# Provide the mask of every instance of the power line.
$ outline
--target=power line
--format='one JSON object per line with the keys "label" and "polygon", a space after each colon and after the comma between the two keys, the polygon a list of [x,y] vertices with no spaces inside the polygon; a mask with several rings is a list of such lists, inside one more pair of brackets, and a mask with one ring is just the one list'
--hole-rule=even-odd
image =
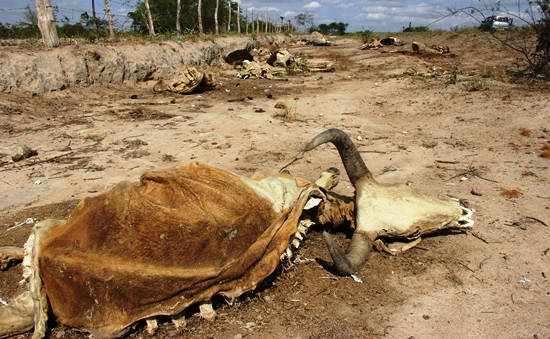
{"label": "power line", "polygon": [[5,12],[14,11],[18,11],[25,10],[28,8],[0,8],[0,11]]}

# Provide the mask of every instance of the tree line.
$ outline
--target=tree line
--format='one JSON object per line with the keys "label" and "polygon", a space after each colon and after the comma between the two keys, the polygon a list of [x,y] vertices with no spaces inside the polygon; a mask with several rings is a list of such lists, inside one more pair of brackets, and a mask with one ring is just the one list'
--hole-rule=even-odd
{"label": "tree line", "polygon": [[[261,13],[254,9],[241,8],[239,3],[228,0],[138,0],[133,11],[128,13],[127,17],[131,24],[129,28],[124,31],[118,30],[116,34],[163,35],[176,35],[179,39],[182,35],[225,34],[231,32],[239,34],[285,33],[296,30],[290,20],[280,16],[274,17]],[[67,37],[81,37],[93,40],[104,38],[112,41],[116,40],[113,16],[110,9],[109,0],[102,0],[105,7],[105,19],[100,19],[96,12],[96,0],[92,0],[92,13],[85,12],[81,14],[79,22],[75,24],[69,23],[69,18],[65,17],[60,19],[56,18],[55,7],[51,6],[50,0],[36,0],[36,12],[28,6],[25,15],[26,22],[19,22],[11,26],[0,23],[0,38],[26,38],[35,37],[39,32],[46,46],[54,47],[59,45],[59,35]]]}
{"label": "tree line", "polygon": [[343,35],[349,24],[340,22],[316,26],[313,22],[313,15],[306,12],[294,16],[297,27],[292,24],[290,19],[282,16],[270,16],[251,8],[241,8],[240,3],[229,0],[138,0],[132,11],[127,14],[127,21],[131,22],[130,27],[125,30],[113,27],[118,23],[113,18],[108,0],[102,0],[106,13],[101,19],[96,11],[96,0],[90,0],[92,5],[92,13],[83,12],[78,23],[71,23],[68,17],[58,18],[55,6],[51,6],[50,0],[36,0],[36,12],[27,5],[25,13],[26,22],[19,22],[13,25],[4,25],[0,22],[0,38],[6,39],[15,38],[32,38],[41,36],[45,45],[51,47],[59,46],[59,37],[80,38],[96,41],[103,39],[115,41],[116,35],[125,34],[176,36],[202,35],[206,34],[215,35],[233,32],[239,34],[289,33],[298,31],[304,33],[316,30],[327,35]]}

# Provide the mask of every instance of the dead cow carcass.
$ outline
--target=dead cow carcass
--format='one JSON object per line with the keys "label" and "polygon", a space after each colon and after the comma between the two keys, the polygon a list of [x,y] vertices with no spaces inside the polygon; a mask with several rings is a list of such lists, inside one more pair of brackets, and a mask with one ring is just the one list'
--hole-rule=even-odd
{"label": "dead cow carcass", "polygon": [[236,50],[230,53],[226,56],[223,58],[225,62],[231,65],[236,66],[242,66],[245,60],[250,61],[254,61],[254,58],[248,49],[243,49],[241,50]]}
{"label": "dead cow carcass", "polygon": [[276,67],[285,67],[289,66],[293,58],[289,51],[285,49],[281,49],[276,51],[272,53],[268,60],[265,62],[271,66]]}
{"label": "dead cow carcass", "polygon": [[394,254],[404,251],[418,244],[422,235],[430,234],[445,229],[454,229],[469,228],[473,226],[472,211],[461,206],[457,199],[438,198],[418,192],[405,184],[385,184],[377,182],[366,166],[357,149],[349,137],[343,131],[336,129],[330,129],[318,135],[305,147],[305,151],[311,150],[322,144],[329,142],[335,145],[340,155],[348,176],[355,188],[355,230],[345,255],[329,233],[323,233],[336,268],[341,274],[351,274],[358,270],[367,258],[369,252],[374,244],[376,248]]}
{"label": "dead cow carcass", "polygon": [[[318,185],[329,189],[338,181],[338,171],[325,171],[316,184],[284,174],[267,178],[258,174],[248,178],[196,163],[185,167],[144,173],[138,186],[124,181],[109,192],[85,199],[80,203],[67,221],[47,220],[36,225],[25,247],[24,274],[30,289],[4,308],[0,306],[0,338],[35,328],[35,338],[44,337],[49,309],[54,314],[58,322],[91,333],[96,337],[111,338],[123,335],[131,324],[145,318],[152,330],[155,326],[155,316],[171,316],[175,324],[185,324],[184,311],[190,304],[201,303],[201,314],[207,317],[214,314],[209,300],[217,294],[232,298],[253,289],[274,271],[284,257],[289,255],[290,245],[303,235],[311,222],[301,220],[302,212],[327,198]],[[10,248],[11,255],[20,255],[19,251]]]}
{"label": "dead cow carcass", "polygon": [[183,73],[184,80],[170,81],[161,79],[154,85],[153,90],[155,92],[169,91],[174,93],[183,94],[195,93],[215,89],[217,85],[217,81],[213,74],[203,72],[198,70],[194,67],[190,67],[185,69]]}

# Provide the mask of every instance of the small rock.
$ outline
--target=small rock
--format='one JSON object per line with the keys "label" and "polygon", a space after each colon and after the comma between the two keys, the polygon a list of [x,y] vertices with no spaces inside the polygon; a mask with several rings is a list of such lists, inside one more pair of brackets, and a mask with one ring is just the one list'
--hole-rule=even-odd
{"label": "small rock", "polygon": [[229,102],[239,102],[247,100],[243,97],[237,97],[239,98],[234,98],[226,100]]}
{"label": "small rock", "polygon": [[480,196],[482,196],[482,193],[474,189],[471,189],[470,193],[473,195]]}

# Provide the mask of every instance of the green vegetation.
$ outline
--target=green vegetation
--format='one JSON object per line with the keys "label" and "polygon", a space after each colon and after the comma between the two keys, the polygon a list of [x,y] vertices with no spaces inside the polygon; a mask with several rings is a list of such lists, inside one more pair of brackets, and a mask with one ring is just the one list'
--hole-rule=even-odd
{"label": "green vegetation", "polygon": [[486,80],[481,78],[474,77],[465,84],[465,88],[466,90],[471,92],[476,91],[482,91],[489,90],[491,86],[491,84]]}
{"label": "green vegetation", "polygon": [[327,35],[344,35],[346,30],[346,29],[349,25],[348,23],[338,22],[339,23],[333,22],[328,25],[326,24],[319,24],[318,29],[322,34]]}

